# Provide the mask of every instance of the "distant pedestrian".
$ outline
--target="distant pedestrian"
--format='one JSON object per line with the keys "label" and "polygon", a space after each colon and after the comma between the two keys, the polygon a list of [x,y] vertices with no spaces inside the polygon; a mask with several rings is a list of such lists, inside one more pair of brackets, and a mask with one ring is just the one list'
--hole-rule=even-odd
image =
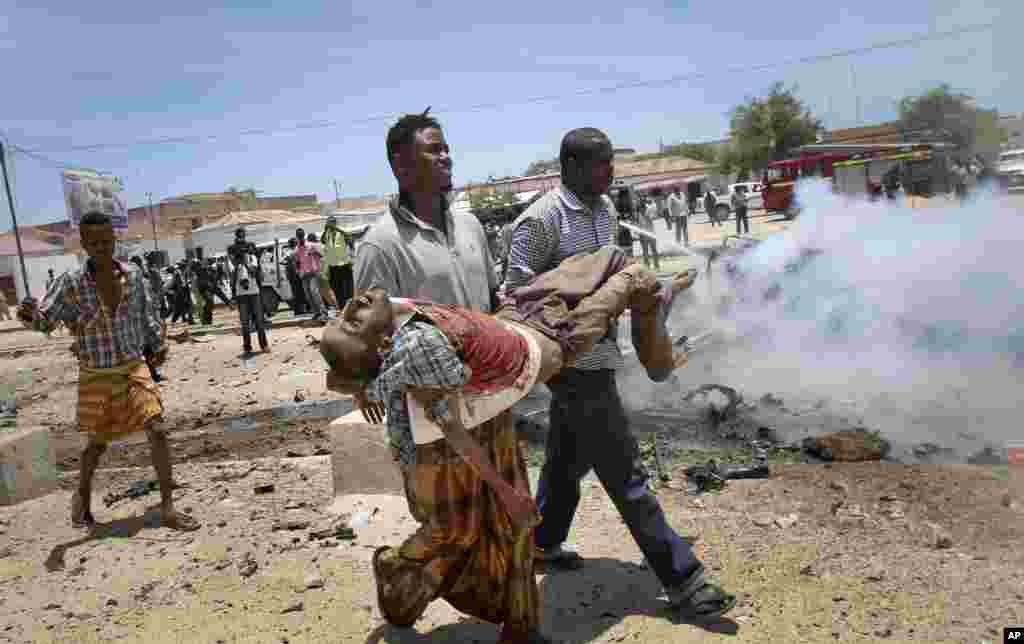
{"label": "distant pedestrian", "polygon": [[292,292],[292,299],[290,303],[292,310],[295,315],[302,315],[308,312],[309,308],[297,267],[297,258],[295,252],[297,249],[297,241],[294,237],[287,241],[287,248],[282,263],[285,268],[286,277]]}
{"label": "distant pedestrian", "polygon": [[318,244],[308,242],[305,231],[301,228],[297,228],[295,235],[297,241],[296,258],[298,271],[306,298],[313,314],[313,321],[323,321],[327,319],[320,293],[319,287],[321,252]]}
{"label": "distant pedestrian", "polygon": [[736,232],[737,236],[749,232],[748,201],[745,187],[738,186],[733,189],[733,193],[731,197],[731,205],[735,211],[736,215]]}
{"label": "distant pedestrian", "polygon": [[721,225],[721,223],[718,219],[715,210],[716,200],[711,190],[710,189],[706,191],[703,204],[711,225]]}
{"label": "distant pedestrian", "polygon": [[262,351],[269,352],[269,343],[266,333],[265,322],[259,284],[256,279],[256,273],[257,267],[253,256],[245,252],[244,247],[234,246],[235,255],[232,259],[234,264],[233,289],[239,314],[244,354],[249,355],[253,352],[251,340],[252,329],[255,328]]}
{"label": "distant pedestrian", "polygon": [[55,280],[54,270],[50,267],[48,270],[48,276],[46,282],[46,288],[48,292],[51,287]]}
{"label": "distant pedestrian", "polygon": [[322,239],[323,262],[322,271],[327,279],[336,301],[336,308],[340,311],[353,295],[353,276],[352,255],[353,245],[351,239],[338,225],[337,217],[331,216],[327,219]]}
{"label": "distant pedestrian", "polygon": [[673,188],[672,194],[668,197],[668,206],[671,220],[675,228],[675,239],[677,244],[683,242],[689,247],[687,214],[686,211],[686,203],[678,185]]}
{"label": "distant pedestrian", "polygon": [[[643,210],[638,213],[638,221],[639,227],[653,234],[655,229],[655,222],[658,217],[658,204],[653,198],[647,201]],[[655,270],[660,270],[660,265],[656,240],[650,237],[645,236],[641,236],[640,240],[645,266],[654,266]]]}

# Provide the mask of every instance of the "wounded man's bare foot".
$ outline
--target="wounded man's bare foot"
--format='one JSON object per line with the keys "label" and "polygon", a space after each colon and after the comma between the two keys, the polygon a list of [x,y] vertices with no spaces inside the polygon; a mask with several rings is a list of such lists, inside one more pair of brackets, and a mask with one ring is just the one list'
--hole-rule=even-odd
{"label": "wounded man's bare foot", "polygon": [[174,530],[186,532],[197,530],[200,526],[199,522],[189,515],[172,510],[163,510],[161,513],[161,525]]}

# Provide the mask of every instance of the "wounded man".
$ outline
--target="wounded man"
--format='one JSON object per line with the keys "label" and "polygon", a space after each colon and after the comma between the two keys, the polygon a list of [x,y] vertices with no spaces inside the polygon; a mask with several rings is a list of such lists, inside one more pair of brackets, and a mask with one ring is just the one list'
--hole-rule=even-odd
{"label": "wounded man", "polygon": [[326,329],[319,348],[329,366],[327,388],[353,396],[370,422],[380,422],[385,412],[392,451],[404,470],[410,510],[422,528],[399,547],[380,547],[372,557],[381,612],[393,625],[412,626],[433,599],[442,598],[469,615],[503,626],[500,642],[546,642],[539,632],[540,602],[533,571],[533,528],[540,519],[530,494],[525,466],[513,428],[497,433],[486,423],[526,395],[535,384],[545,382],[608,333],[609,324],[629,307],[632,314],[632,341],[651,380],[663,381],[687,359],[684,351],[676,355],[664,324],[676,294],[692,285],[696,272],[681,273],[662,285],[649,270],[611,246],[592,254],[575,256],[510,293],[508,303],[494,316],[454,306],[391,298],[381,289],[360,292]]}

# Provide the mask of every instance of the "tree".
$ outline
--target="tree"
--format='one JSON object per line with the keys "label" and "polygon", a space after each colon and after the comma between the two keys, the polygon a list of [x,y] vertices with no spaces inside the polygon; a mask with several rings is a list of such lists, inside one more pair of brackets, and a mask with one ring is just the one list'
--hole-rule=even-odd
{"label": "tree", "polygon": [[561,172],[560,171],[560,163],[558,159],[554,159],[550,160],[544,160],[531,162],[525,171],[524,176],[534,176]]}
{"label": "tree", "polygon": [[949,84],[942,84],[919,96],[905,97],[898,102],[899,124],[903,136],[909,140],[924,142],[942,142],[954,144],[958,149],[972,153],[980,153],[984,156],[993,156],[998,153],[999,146],[1005,139],[1005,133],[998,123],[998,112],[994,110],[977,109],[972,97],[966,94],[953,92]]}
{"label": "tree", "polygon": [[484,216],[497,209],[513,206],[521,203],[515,193],[509,192],[488,191],[482,190],[469,190],[469,196],[470,208],[474,215],[478,217]]}
{"label": "tree", "polygon": [[770,161],[790,158],[796,148],[816,141],[819,133],[823,130],[823,125],[795,94],[795,88],[789,89],[778,82],[771,86],[766,97],[750,99],[749,103],[735,107],[730,114],[730,144],[720,152],[719,163],[721,170],[726,173],[743,173],[763,169]]}
{"label": "tree", "polygon": [[684,143],[677,144],[666,146],[664,152],[666,155],[683,157],[700,161],[711,164],[715,163],[718,156],[717,152],[716,145],[708,143]]}

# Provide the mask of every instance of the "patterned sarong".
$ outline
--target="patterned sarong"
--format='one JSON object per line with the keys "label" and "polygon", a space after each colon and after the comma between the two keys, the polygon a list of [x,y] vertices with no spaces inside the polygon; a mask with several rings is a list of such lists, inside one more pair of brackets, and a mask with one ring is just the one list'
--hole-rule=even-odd
{"label": "patterned sarong", "polygon": [[162,414],[163,408],[158,387],[153,381],[145,362],[137,360],[109,369],[97,369],[80,367],[78,406],[79,431],[93,433],[102,443],[143,429],[147,421]]}
{"label": "patterned sarong", "polygon": [[[533,571],[533,529],[516,529],[495,494],[443,440],[429,445],[417,445],[416,464],[405,470],[405,486],[411,514],[422,524],[418,531],[397,548],[384,548],[376,557],[375,571],[381,610],[390,623],[397,625],[411,625],[421,616],[430,602],[441,597],[462,613],[496,624],[505,624],[517,633],[540,624],[540,599]],[[471,431],[472,435],[486,449],[502,479],[529,495],[529,486],[525,464],[514,432],[511,415],[507,412]]]}

